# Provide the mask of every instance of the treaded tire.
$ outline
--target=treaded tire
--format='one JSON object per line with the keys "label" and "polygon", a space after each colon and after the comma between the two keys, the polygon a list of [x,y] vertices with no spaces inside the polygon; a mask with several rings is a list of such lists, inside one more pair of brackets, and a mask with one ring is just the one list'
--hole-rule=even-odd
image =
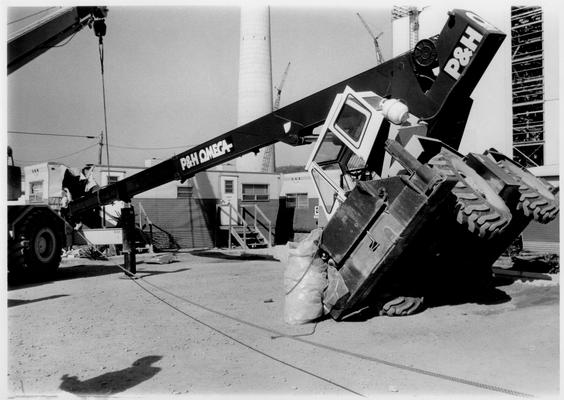
{"label": "treaded tire", "polygon": [[8,243],[8,264],[7,268],[9,273],[15,274],[23,269],[25,265],[24,256],[24,252],[27,245],[25,241],[13,239],[10,236]]}
{"label": "treaded tire", "polygon": [[457,200],[456,207],[457,215],[456,219],[461,225],[466,225],[469,231],[477,234],[482,238],[488,239],[502,232],[509,224],[511,220],[511,212],[503,200],[484,179],[480,176],[457,155],[442,151],[431,159],[428,164],[446,176],[455,177],[458,181],[452,190]]}
{"label": "treaded tire", "polygon": [[30,212],[24,219],[18,229],[18,233],[19,237],[15,241],[15,246],[20,247],[15,251],[20,253],[22,257],[19,258],[21,265],[14,265],[9,267],[10,271],[15,270],[18,272],[29,272],[43,276],[47,276],[53,274],[60,265],[63,243],[65,239],[63,222],[50,210],[39,208]]}
{"label": "treaded tire", "polygon": [[515,179],[519,184],[520,199],[517,205],[517,210],[521,210],[525,216],[532,218],[536,221],[545,224],[553,220],[559,212],[559,205],[556,197],[542,181],[531,173],[507,160],[502,160],[497,162],[501,168]]}
{"label": "treaded tire", "polygon": [[380,311],[380,315],[395,316],[403,316],[410,315],[421,312],[425,308],[424,303],[424,297],[417,297],[399,296],[385,303]]}

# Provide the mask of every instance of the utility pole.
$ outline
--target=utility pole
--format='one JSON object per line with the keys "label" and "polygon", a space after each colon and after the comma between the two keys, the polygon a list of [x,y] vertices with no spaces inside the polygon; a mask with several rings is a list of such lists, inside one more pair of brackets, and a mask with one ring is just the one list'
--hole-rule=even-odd
{"label": "utility pole", "polygon": [[99,147],[98,160],[98,165],[102,165],[102,158],[104,142],[104,133],[102,130],[99,137],[99,141],[98,143]]}

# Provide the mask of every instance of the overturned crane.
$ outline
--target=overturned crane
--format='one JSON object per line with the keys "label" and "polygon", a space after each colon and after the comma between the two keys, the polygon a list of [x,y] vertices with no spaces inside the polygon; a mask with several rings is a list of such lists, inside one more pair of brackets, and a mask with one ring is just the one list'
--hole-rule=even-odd
{"label": "overturned crane", "polygon": [[[493,262],[533,218],[542,223],[552,220],[558,211],[555,188],[538,179],[523,168],[492,148],[484,154],[463,155],[457,152],[473,101],[470,96],[506,35],[470,11],[453,10],[439,36],[420,41],[413,50],[237,128],[127,178],[83,196],[74,193],[69,208],[71,217],[78,220],[95,208],[120,199],[127,204],[125,216],[132,217],[131,200],[133,196],[173,180],[185,180],[206,169],[280,141],[296,146],[307,143],[315,127],[322,127],[307,167],[318,190],[321,205],[330,219],[321,237],[317,256],[333,268],[324,304],[334,318],[341,319],[371,301],[385,301],[396,298],[429,296],[445,288],[436,282],[447,271],[468,281],[487,281]],[[339,171],[339,180],[332,179],[329,170]],[[125,260],[134,261],[134,245],[130,251]]]}

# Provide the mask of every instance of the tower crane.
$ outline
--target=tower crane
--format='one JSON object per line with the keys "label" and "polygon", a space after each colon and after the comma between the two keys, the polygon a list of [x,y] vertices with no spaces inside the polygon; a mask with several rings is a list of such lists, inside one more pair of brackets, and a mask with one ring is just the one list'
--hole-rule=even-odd
{"label": "tower crane", "polygon": [[383,32],[382,32],[377,35],[375,35],[367,23],[364,19],[360,14],[361,13],[357,13],[357,15],[364,26],[373,39],[374,44],[376,53],[377,64],[380,64],[384,62],[384,60],[379,44],[378,39],[382,36]]}
{"label": "tower crane", "polygon": [[275,111],[279,108],[282,90],[286,80],[291,63],[289,61],[282,76],[280,83],[276,88],[275,86],[276,92],[276,98],[273,107],[273,111]]}
{"label": "tower crane", "polygon": [[[276,97],[273,106],[273,111],[275,111],[279,108],[282,90],[286,80],[291,63],[292,62],[288,62],[283,74],[280,82],[278,86],[275,86],[276,92]],[[261,170],[264,172],[271,172],[269,171],[274,155],[274,145],[269,145],[271,146],[266,147],[264,153]]]}
{"label": "tower crane", "polygon": [[424,9],[429,6],[426,6],[419,8],[415,6],[395,6],[392,11],[393,18],[409,17],[409,34],[410,50],[414,49],[419,40],[419,16]]}

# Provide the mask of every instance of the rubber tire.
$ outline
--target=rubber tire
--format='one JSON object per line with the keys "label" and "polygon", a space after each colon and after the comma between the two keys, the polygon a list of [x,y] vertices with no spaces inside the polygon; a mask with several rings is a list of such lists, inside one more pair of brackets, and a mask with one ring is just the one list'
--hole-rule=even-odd
{"label": "rubber tire", "polygon": [[402,316],[411,315],[420,312],[425,308],[424,303],[423,297],[417,297],[399,296],[389,301],[384,305],[380,311],[380,315],[395,316]]}
{"label": "rubber tire", "polygon": [[559,205],[556,197],[541,180],[529,172],[507,160],[502,160],[497,163],[501,168],[516,180],[519,184],[520,199],[517,205],[517,210],[521,210],[525,216],[532,218],[537,222],[545,224],[553,220],[559,211]]}
{"label": "rubber tire", "polygon": [[511,220],[511,212],[501,197],[495,192],[491,186],[470,167],[459,156],[449,152],[442,151],[431,159],[428,164],[446,176],[455,177],[458,181],[452,191],[457,200],[456,206],[457,222],[466,226],[469,231],[476,234],[481,238],[488,239],[501,233],[509,224]]}
{"label": "rubber tire", "polygon": [[18,231],[19,237],[19,243],[29,241],[28,245],[22,247],[23,265],[18,267],[19,272],[30,272],[42,276],[50,276],[58,269],[61,260],[63,244],[65,239],[64,230],[64,224],[52,211],[39,208],[30,212],[20,224]]}
{"label": "rubber tire", "polygon": [[24,241],[14,239],[9,236],[8,247],[8,263],[7,268],[9,273],[15,274],[23,269],[25,265],[24,256],[24,251],[27,245]]}

